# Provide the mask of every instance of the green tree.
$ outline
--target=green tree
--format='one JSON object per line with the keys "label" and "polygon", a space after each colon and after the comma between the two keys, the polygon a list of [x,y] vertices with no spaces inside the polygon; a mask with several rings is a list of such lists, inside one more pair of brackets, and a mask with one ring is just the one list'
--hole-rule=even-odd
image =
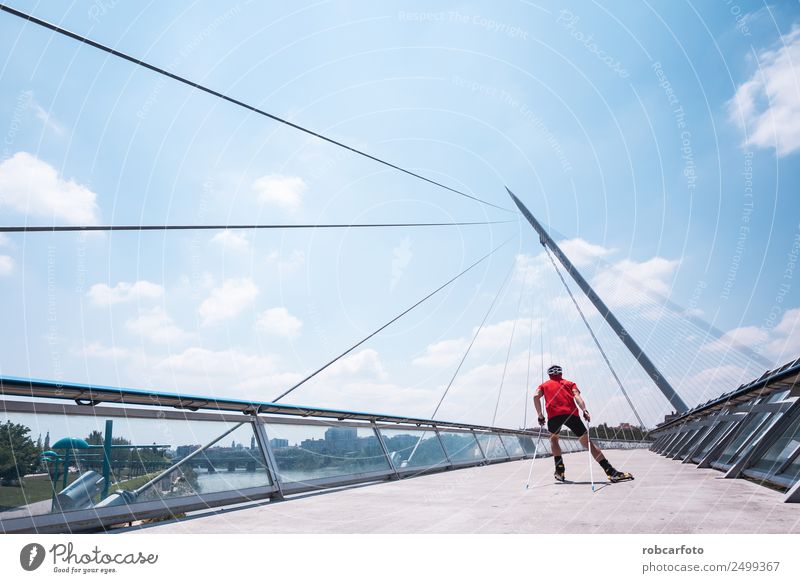
{"label": "green tree", "polygon": [[27,426],[6,421],[4,424],[0,424],[0,485],[18,485],[26,474],[32,473],[38,465],[39,459],[39,453],[34,442],[29,436],[30,430]]}
{"label": "green tree", "polygon": [[92,430],[85,440],[90,445],[103,445],[104,439],[103,433],[98,430]]}

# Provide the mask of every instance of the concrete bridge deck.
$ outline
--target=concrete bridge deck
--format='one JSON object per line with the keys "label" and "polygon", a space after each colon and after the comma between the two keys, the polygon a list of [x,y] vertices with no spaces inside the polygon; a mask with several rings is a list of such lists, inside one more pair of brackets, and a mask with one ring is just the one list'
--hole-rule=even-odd
{"label": "concrete bridge deck", "polygon": [[[197,533],[795,533],[800,532],[800,504],[785,504],[782,494],[742,479],[723,479],[720,472],[674,461],[644,450],[608,451],[609,460],[617,467],[635,474],[636,481],[616,484],[600,483],[600,489],[593,494],[589,485],[588,453],[566,454],[567,475],[574,483],[556,483],[552,478],[553,458],[535,460],[532,488],[524,489],[531,461],[519,461],[434,474],[391,482],[383,482],[294,496],[283,501],[256,503],[233,508],[195,513],[183,519],[122,530],[128,534]],[[593,468],[595,479],[605,479],[596,463]]]}

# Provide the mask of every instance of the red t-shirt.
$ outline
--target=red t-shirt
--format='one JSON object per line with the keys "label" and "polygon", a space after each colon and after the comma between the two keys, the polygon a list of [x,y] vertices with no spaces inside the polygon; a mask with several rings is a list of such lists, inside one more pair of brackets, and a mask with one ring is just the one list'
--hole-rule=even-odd
{"label": "red t-shirt", "polygon": [[580,393],[575,383],[564,379],[558,380],[550,379],[539,386],[537,390],[542,390],[544,395],[548,419],[560,415],[578,415],[578,409],[574,400],[573,389]]}

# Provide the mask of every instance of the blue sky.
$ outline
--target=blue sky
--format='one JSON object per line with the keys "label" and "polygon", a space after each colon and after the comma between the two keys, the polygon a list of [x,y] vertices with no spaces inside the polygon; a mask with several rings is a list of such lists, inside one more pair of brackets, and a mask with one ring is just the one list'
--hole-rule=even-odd
{"label": "blue sky", "polygon": [[[522,425],[526,387],[540,377],[540,360],[558,360],[585,391],[599,421],[633,420],[529,228],[518,217],[413,179],[4,13],[0,14],[0,131],[4,135],[0,171],[0,216],[4,225],[512,220],[498,225],[403,230],[72,234],[10,234],[0,239],[0,296],[3,308],[0,373],[269,400],[507,239],[512,241],[473,271],[291,396],[289,402],[430,416],[509,268],[514,270],[438,416],[481,423],[491,422],[502,378],[498,424]],[[564,241],[566,250],[692,404],[758,375],[763,369],[727,349],[731,337],[756,347],[772,363],[798,357],[800,302],[795,265],[800,244],[800,203],[798,196],[800,13],[797,4],[652,2],[494,3],[256,3],[128,4],[99,0],[66,4],[10,2],[17,7],[498,205],[509,207],[506,184]],[[590,321],[612,354],[647,422],[656,421],[669,407],[584,302]],[[676,315],[656,311],[658,303],[630,287],[631,278],[729,333],[716,344],[692,337]]]}

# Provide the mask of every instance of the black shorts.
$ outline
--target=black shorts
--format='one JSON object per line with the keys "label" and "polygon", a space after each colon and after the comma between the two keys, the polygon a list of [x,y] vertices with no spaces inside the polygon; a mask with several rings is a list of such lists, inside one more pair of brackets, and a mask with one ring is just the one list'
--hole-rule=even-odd
{"label": "black shorts", "polygon": [[548,419],[547,427],[551,434],[558,434],[564,424],[578,437],[583,436],[586,432],[585,426],[581,420],[577,415],[559,415]]}

